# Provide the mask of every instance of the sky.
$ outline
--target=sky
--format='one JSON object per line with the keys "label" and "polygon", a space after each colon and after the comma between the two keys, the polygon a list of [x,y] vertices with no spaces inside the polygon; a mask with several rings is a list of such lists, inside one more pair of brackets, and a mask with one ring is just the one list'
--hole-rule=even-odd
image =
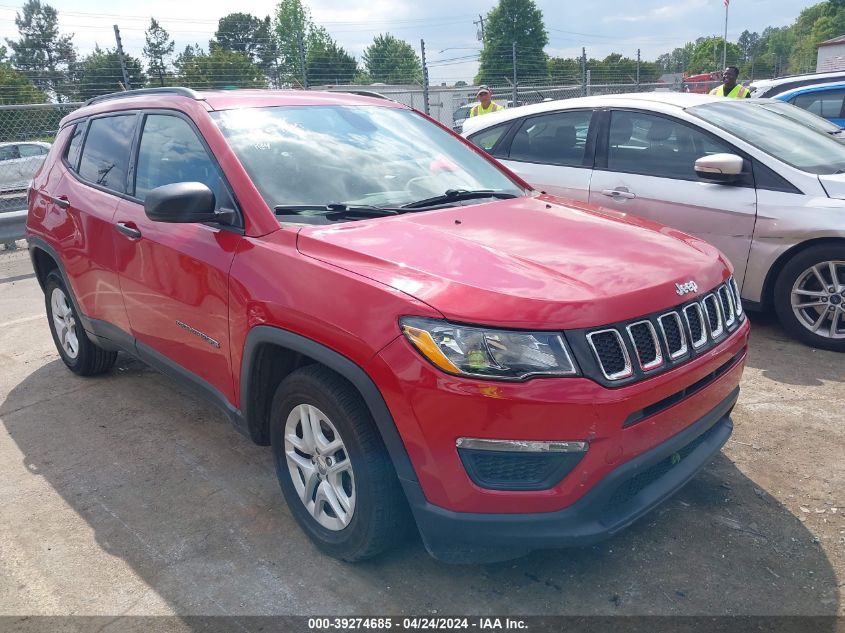
{"label": "sky", "polygon": [[[614,51],[635,59],[638,47],[644,60],[650,60],[702,35],[722,35],[725,15],[723,0],[640,0],[623,4],[615,0],[592,0],[588,3],[559,0],[534,0],[543,13],[550,41],[545,51],[551,56],[576,57],[585,46],[589,57],[602,58]],[[409,42],[419,52],[420,40],[425,38],[430,80],[435,85],[463,80],[471,82],[478,65],[472,59],[480,49],[475,22],[495,5],[494,0],[336,0],[303,0],[316,23],[323,25],[346,50],[358,58],[376,34],[388,32]],[[175,40],[177,52],[190,44],[199,43],[206,50],[220,17],[234,11],[248,12],[261,17],[273,14],[277,0],[253,0],[242,5],[226,0],[203,0],[199,2],[104,0],[47,0],[59,13],[60,31],[75,34],[74,42],[83,56],[96,46],[115,47],[113,25],[119,24],[125,52],[140,58],[150,17],[155,17]],[[801,10],[816,3],[808,0],[732,0],[729,11],[728,38],[734,41],[744,29],[760,32],[768,26],[790,25]],[[18,38],[13,18],[23,3],[0,0],[0,38]]]}

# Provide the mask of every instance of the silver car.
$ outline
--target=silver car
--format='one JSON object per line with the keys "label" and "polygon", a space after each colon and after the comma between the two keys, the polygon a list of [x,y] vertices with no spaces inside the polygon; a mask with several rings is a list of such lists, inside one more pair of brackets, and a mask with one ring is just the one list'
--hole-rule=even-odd
{"label": "silver car", "polygon": [[0,143],[0,193],[19,191],[26,189],[30,181],[39,167],[43,162],[50,148],[50,144],[42,142],[26,142],[8,143]]}
{"label": "silver car", "polygon": [[463,134],[540,190],[653,220],[689,232],[717,246],[732,261],[744,301],[752,308],[774,307],[784,327],[796,337],[816,347],[845,352],[845,145],[829,134],[813,129],[751,100],[735,100],[684,93],[645,93],[581,98],[538,104],[466,120]]}

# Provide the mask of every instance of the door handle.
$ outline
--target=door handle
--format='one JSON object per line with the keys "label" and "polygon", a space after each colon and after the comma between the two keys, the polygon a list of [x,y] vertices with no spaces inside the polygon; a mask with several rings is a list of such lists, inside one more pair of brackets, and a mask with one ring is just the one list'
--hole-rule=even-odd
{"label": "door handle", "polygon": [[134,226],[130,223],[122,222],[118,222],[115,226],[116,230],[122,234],[132,239],[140,239],[142,235],[141,231]]}
{"label": "door handle", "polygon": [[622,189],[604,189],[601,193],[606,196],[613,198],[631,199],[636,198],[636,194]]}
{"label": "door handle", "polygon": [[63,196],[57,197],[51,196],[52,202],[57,206],[63,209],[66,209],[70,207],[70,203],[67,197]]}

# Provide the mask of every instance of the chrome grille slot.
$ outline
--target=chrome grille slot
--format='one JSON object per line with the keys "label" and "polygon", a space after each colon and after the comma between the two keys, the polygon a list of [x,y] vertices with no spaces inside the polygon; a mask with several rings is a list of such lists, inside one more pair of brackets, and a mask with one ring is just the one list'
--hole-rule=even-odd
{"label": "chrome grille slot", "polygon": [[618,380],[629,377],[634,373],[629,355],[620,333],[614,329],[605,329],[587,334],[587,339],[598,361],[602,372],[607,380]]}
{"label": "chrome grille slot", "polygon": [[659,317],[658,321],[669,356],[670,360],[674,360],[686,354],[688,350],[686,337],[680,315],[676,312],[670,312]]}
{"label": "chrome grille slot", "polygon": [[736,321],[736,316],[733,301],[731,296],[732,292],[727,285],[723,285],[718,289],[717,294],[719,298],[726,326],[730,328]]}
{"label": "chrome grille slot", "polygon": [[703,298],[702,303],[707,319],[710,335],[714,339],[720,336],[724,330],[724,323],[719,304],[714,294],[709,294]]}
{"label": "chrome grille slot", "polygon": [[635,350],[641,369],[647,371],[660,367],[663,363],[663,359],[661,347],[655,330],[650,321],[641,321],[628,325],[626,328],[629,336],[634,345]]}
{"label": "chrome grille slot", "polygon": [[707,333],[704,327],[703,319],[703,315],[701,307],[698,302],[684,307],[684,314],[690,331],[692,347],[696,349],[702,347],[707,341]]}
{"label": "chrome grille slot", "polygon": [[729,284],[733,292],[734,304],[737,317],[741,320],[743,315],[743,307],[741,301],[741,297],[739,289],[737,284],[734,278],[732,277],[729,282]]}

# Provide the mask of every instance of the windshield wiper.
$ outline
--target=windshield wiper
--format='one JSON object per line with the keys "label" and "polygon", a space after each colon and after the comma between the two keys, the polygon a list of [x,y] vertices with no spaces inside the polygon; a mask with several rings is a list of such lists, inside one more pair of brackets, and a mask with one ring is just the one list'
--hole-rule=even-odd
{"label": "windshield wiper", "polygon": [[487,190],[477,190],[449,189],[444,194],[416,201],[401,206],[400,209],[421,209],[432,206],[446,204],[459,201],[467,200],[489,198],[504,199],[517,198],[517,194],[503,191]]}
{"label": "windshield wiper", "polygon": [[327,204],[281,205],[274,206],[274,211],[278,214],[295,214],[328,216],[333,215],[344,217],[380,217],[399,214],[405,209],[367,205],[351,205],[332,202]]}

